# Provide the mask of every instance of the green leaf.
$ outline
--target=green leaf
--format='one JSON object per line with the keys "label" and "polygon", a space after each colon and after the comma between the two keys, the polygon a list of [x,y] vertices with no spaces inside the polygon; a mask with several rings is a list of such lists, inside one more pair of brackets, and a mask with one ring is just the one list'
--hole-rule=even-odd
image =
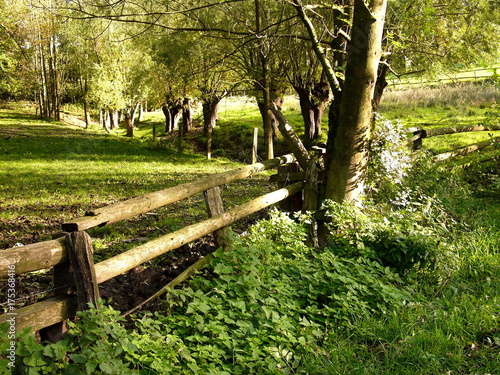
{"label": "green leaf", "polygon": [[87,356],[83,354],[70,354],[69,356],[71,360],[72,360],[77,363],[86,363],[87,360]]}

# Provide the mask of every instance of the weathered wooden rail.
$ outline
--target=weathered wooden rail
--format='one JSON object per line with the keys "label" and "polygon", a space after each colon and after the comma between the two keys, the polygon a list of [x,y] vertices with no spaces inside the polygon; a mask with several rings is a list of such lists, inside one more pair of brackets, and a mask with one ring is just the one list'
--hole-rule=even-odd
{"label": "weathered wooden rail", "polygon": [[[16,275],[54,267],[54,279],[55,287],[71,286],[62,289],[58,295],[0,316],[0,322],[4,322],[15,315],[17,330],[30,326],[34,331],[41,330],[41,335],[50,339],[58,336],[64,331],[63,322],[75,316],[77,310],[85,309],[89,303],[96,303],[98,296],[98,284],[111,279],[147,261],[199,238],[214,232],[220,236],[224,228],[238,220],[300,192],[304,187],[304,181],[299,181],[226,211],[222,207],[218,186],[255,175],[263,171],[285,165],[294,161],[294,156],[286,155],[281,157],[243,167],[239,169],[211,175],[195,181],[106,206],[88,213],[83,217],[68,221],[62,225],[63,233],[60,237],[53,240],[0,251],[0,277],[7,277],[12,270],[12,264]],[[98,226],[102,226],[139,215],[199,193],[204,193],[209,219],[188,226],[148,242],[94,265],[92,258],[92,242],[85,230]],[[167,286],[172,286],[188,277],[195,269],[192,266]],[[223,238],[215,238],[223,247]]]}
{"label": "weathered wooden rail", "polygon": [[[470,126],[464,126],[440,128],[425,129],[420,127],[414,127],[406,129],[409,133],[413,133],[413,137],[408,140],[413,143],[413,149],[418,151],[422,146],[422,140],[425,138],[468,132],[500,131],[500,125],[491,125],[487,126],[483,125],[474,125]],[[481,142],[434,156],[432,161],[440,161],[461,155],[463,155],[492,145],[500,141],[500,136],[486,141]]]}

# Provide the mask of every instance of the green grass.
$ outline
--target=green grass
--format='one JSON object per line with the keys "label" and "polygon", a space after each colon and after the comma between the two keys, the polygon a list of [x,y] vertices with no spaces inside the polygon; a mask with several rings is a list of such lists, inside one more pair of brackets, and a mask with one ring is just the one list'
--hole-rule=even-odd
{"label": "green grass", "polygon": [[[359,317],[348,316],[355,323],[346,327],[340,323],[322,327],[311,347],[301,348],[300,333],[293,337],[280,319],[268,316],[279,329],[279,337],[296,342],[294,349],[305,351],[293,371],[310,374],[498,374],[500,366],[500,189],[500,168],[497,149],[491,149],[434,165],[424,164],[415,170],[407,182],[407,188],[433,200],[426,223],[440,242],[437,266],[431,270],[417,270],[401,281],[400,287],[411,286],[414,291],[413,301],[401,307]],[[62,220],[81,215],[88,209],[192,180],[199,176],[239,166],[225,158],[208,161],[202,156],[191,153],[178,154],[165,143],[151,144],[151,126],[163,121],[161,112],[149,113],[134,139],[124,138],[122,128],[111,136],[97,130],[87,131],[54,123],[49,124],[15,110],[0,110],[0,204],[1,248],[11,247],[15,242],[28,243],[50,238],[50,233],[58,230]],[[400,118],[406,125],[427,124],[437,127],[459,124],[468,125],[497,119],[498,107],[478,90],[479,104],[445,97],[444,89],[433,105],[418,102],[430,98],[429,92],[421,99],[392,102],[387,97],[380,113],[388,118]],[[153,237],[176,229],[205,215],[200,196],[158,212],[158,216],[143,216],[121,223],[94,229],[92,233],[97,261],[132,246],[126,239],[141,237]],[[254,105],[235,100],[222,106],[216,137],[240,146],[260,119]],[[257,178],[222,189],[227,205],[234,205],[249,195],[270,189],[265,179]],[[462,135],[466,138],[441,137],[443,144],[424,146],[438,152],[477,141],[472,137],[487,136],[487,132]],[[273,283],[288,288],[298,281],[312,280],[311,293],[315,292],[314,270],[297,275],[297,266],[291,276],[283,275],[283,280],[273,276]],[[303,237],[293,238],[294,233],[283,230],[273,235],[272,240],[293,249]],[[232,277],[231,288],[261,282],[259,278],[246,275],[235,281],[238,271],[227,269],[227,277]],[[213,325],[200,323],[202,334],[186,338],[186,345],[196,338],[219,337]],[[284,113],[295,123],[300,123],[295,104],[289,104]],[[287,313],[279,303],[281,295],[271,289],[277,314]],[[272,259],[272,245],[270,241],[266,261],[273,266],[284,263],[281,258]],[[219,291],[209,287],[201,298],[218,298]],[[215,356],[214,341],[210,341],[206,352]],[[260,338],[247,335],[243,339],[269,340],[269,336]],[[248,311],[251,330],[256,315]],[[234,308],[226,308],[220,314],[235,314]],[[247,288],[235,294],[235,299],[252,289]],[[380,210],[388,203],[379,201]],[[288,260],[294,253],[284,252]],[[186,322],[194,317],[186,313]],[[200,314],[203,323],[208,314]],[[354,290],[364,291],[363,284]],[[225,295],[224,303],[232,304]],[[299,313],[305,317],[306,309]]]}
{"label": "green grass", "polygon": [[[387,119],[399,120],[407,127],[437,128],[473,125],[500,125],[500,88],[498,84],[484,83],[466,83],[439,87],[418,88],[396,91],[390,91],[385,94],[380,109],[380,114]],[[470,132],[429,138],[423,140],[423,148],[435,154],[442,153],[500,136],[500,131],[492,132]]]}

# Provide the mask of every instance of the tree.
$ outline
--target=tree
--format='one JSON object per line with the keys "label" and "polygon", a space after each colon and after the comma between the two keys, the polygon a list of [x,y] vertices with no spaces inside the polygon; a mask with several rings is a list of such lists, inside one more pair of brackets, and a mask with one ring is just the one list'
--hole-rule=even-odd
{"label": "tree", "polygon": [[354,201],[360,198],[364,190],[368,157],[368,145],[371,125],[373,118],[372,102],[377,78],[377,70],[382,51],[381,45],[385,13],[387,4],[386,0],[371,0],[368,6],[361,0],[354,0],[352,27],[350,38],[347,47],[347,61],[345,71],[345,80],[340,85],[332,66],[319,42],[316,31],[306,12],[306,7],[297,1],[293,5],[309,34],[313,49],[321,63],[331,86],[334,90],[334,101],[330,107],[329,118],[329,129],[327,149],[326,176],[323,198],[341,202],[345,200]]}
{"label": "tree", "polygon": [[29,25],[27,21],[29,18],[29,9],[24,4],[14,0],[10,1],[0,0],[0,99],[8,100],[24,98],[25,99],[33,99],[33,92],[35,83],[31,68],[31,54],[27,43],[29,32]]}
{"label": "tree", "polygon": [[330,87],[327,81],[322,67],[311,48],[309,41],[291,37],[286,39],[285,45],[286,54],[283,55],[285,69],[289,81],[299,98],[299,102],[304,125],[305,144],[309,147],[320,137],[322,130],[321,124],[323,115],[330,99]]}
{"label": "tree", "polygon": [[453,0],[449,1],[437,0],[399,0],[391,3],[387,18],[387,34],[385,49],[389,54],[387,60],[393,68],[393,72],[398,75],[415,72],[433,75],[480,64],[485,65],[498,62],[500,55],[500,21],[499,2],[495,0],[491,1],[485,0]]}
{"label": "tree", "polygon": [[[239,63],[241,75],[262,89],[263,105],[268,105],[271,100],[273,70],[278,66],[275,51],[283,47],[283,40],[295,41],[307,38],[315,55],[322,67],[309,77],[300,67],[298,74],[291,74],[298,89],[306,87],[307,99],[311,104],[309,93],[317,82],[329,85],[333,98],[330,108],[324,197],[338,201],[358,199],[362,195],[367,162],[367,149],[374,106],[380,99],[389,65],[407,67],[420,59],[416,54],[437,56],[424,45],[428,44],[451,62],[466,51],[466,43],[459,43],[459,36],[467,36],[466,40],[482,51],[497,45],[499,40],[488,39],[492,43],[473,43],[474,38],[487,35],[479,29],[480,20],[490,21],[484,29],[498,37],[498,12],[493,12],[498,1],[476,0],[465,1],[455,0],[444,2],[437,0],[397,0],[392,3],[396,9],[390,15],[384,46],[391,54],[379,68],[386,4],[386,0],[338,0],[326,3],[297,0],[267,1],[263,0],[198,2],[194,0],[189,2],[161,4],[119,2],[108,7],[104,18],[126,22],[137,22],[171,32],[187,31],[228,40],[233,44],[233,50],[227,54]],[[299,18],[306,32],[297,33],[291,24]],[[478,7],[487,15],[469,14],[474,7]],[[186,82],[175,79],[175,84],[183,86]],[[308,132],[311,139],[316,136],[316,130]],[[295,9],[295,15],[291,15],[287,9]],[[136,11],[131,13],[128,7],[135,7]],[[308,56],[301,51],[306,62]],[[309,63],[299,62],[298,67]],[[269,111],[262,109],[263,116]],[[177,75],[177,70],[169,70]]]}

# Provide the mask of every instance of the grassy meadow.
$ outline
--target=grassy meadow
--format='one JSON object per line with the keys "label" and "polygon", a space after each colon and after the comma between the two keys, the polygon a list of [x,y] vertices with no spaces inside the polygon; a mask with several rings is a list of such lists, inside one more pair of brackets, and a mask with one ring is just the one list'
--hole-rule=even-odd
{"label": "grassy meadow", "polygon": [[[233,253],[216,253],[213,267],[158,302],[154,315],[144,312],[125,325],[115,310],[90,311],[74,324],[69,336],[63,342],[44,347],[25,334],[19,344],[19,360],[34,373],[181,374],[450,374],[500,374],[500,232],[500,177],[499,148],[492,148],[434,165],[424,158],[418,160],[402,185],[377,196],[378,201],[366,203],[366,213],[352,207],[332,208],[338,220],[326,251],[318,252],[303,246],[306,217],[292,219],[277,213],[251,227],[241,225],[248,233],[236,242]],[[17,106],[0,109],[0,249],[49,239],[64,220],[80,216],[90,209],[236,167],[248,161],[253,128],[259,124],[258,113],[251,100],[231,98],[223,102],[214,136],[214,159],[205,160],[200,132],[187,136],[185,153],[176,153],[176,139],[162,136],[162,112],[148,112],[130,140],[121,128],[108,135],[96,126],[91,130],[38,120],[30,109]],[[441,127],[480,124],[498,124],[500,95],[498,84],[465,84],[458,86],[387,92],[379,112],[385,119],[400,120],[406,126]],[[206,216],[200,197],[195,197],[149,215],[92,230],[96,261],[135,246],[129,239],[153,238]],[[272,189],[265,175],[226,186],[221,193],[228,207]],[[435,154],[497,136],[500,132],[481,132],[425,139],[424,149]],[[297,101],[291,97],[285,100],[284,113],[300,134],[301,128]],[[144,268],[164,267],[171,258]],[[394,197],[405,195],[404,204],[394,204]],[[157,126],[157,140],[152,140],[152,126]],[[31,292],[41,292],[31,280]],[[287,150],[277,139],[278,150]]]}

